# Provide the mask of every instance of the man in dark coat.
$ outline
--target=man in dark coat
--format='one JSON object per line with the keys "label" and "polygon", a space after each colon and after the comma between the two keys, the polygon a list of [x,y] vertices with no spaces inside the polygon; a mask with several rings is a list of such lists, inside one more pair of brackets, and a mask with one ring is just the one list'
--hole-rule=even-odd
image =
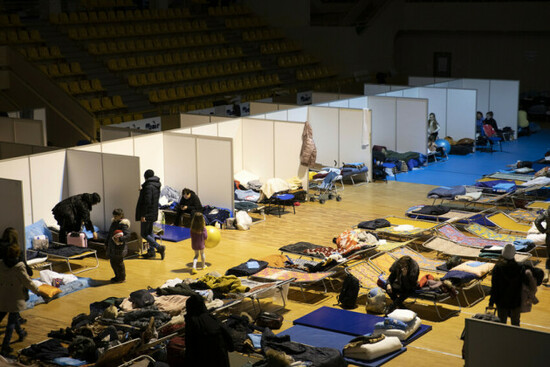
{"label": "man in dark coat", "polygon": [[182,190],[182,196],[180,200],[179,204],[177,208],[177,212],[176,225],[180,226],[182,217],[185,214],[189,214],[192,219],[195,212],[203,213],[203,207],[199,198],[197,194],[191,190],[187,188]]}
{"label": "man in dark coat", "polygon": [[209,313],[201,296],[197,295],[192,295],[186,302],[185,329],[185,343],[186,347],[184,361],[186,366],[212,366],[221,367],[230,366],[228,352],[234,349],[232,340],[229,332],[223,324],[213,315]]}
{"label": "man in dark coat", "polygon": [[72,196],[56,204],[52,211],[53,215],[60,227],[59,236],[59,242],[66,243],[67,239],[67,234],[70,232],[81,232],[83,224],[87,230],[93,232],[94,239],[97,239],[97,234],[94,229],[93,225],[90,218],[90,212],[93,206],[101,201],[100,195],[97,193],[85,193]]}
{"label": "man in dark coat", "polygon": [[155,240],[153,234],[153,223],[158,219],[158,205],[160,194],[161,183],[159,178],[154,175],[154,171],[150,169],[147,169],[144,174],[145,181],[142,185],[137,203],[135,219],[141,222],[141,237],[145,239],[149,244],[149,249],[146,257],[154,257],[156,253],[156,249],[161,255],[161,259],[164,259],[165,255],[165,247],[158,244]]}

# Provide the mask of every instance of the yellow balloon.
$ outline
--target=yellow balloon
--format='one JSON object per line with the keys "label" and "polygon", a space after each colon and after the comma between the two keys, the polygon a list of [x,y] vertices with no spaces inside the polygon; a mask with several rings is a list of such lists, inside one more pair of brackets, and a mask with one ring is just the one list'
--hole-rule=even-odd
{"label": "yellow balloon", "polygon": [[213,226],[206,226],[207,232],[207,238],[205,242],[205,247],[210,248],[216,247],[219,243],[221,239],[221,233],[219,229]]}

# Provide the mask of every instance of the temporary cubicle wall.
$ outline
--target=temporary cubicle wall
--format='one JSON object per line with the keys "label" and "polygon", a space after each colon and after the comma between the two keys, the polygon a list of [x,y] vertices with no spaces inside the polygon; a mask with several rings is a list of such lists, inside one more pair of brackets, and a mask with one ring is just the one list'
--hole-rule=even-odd
{"label": "temporary cubicle wall", "polygon": [[378,94],[378,95],[398,97],[423,98],[428,99],[428,113],[434,113],[440,126],[439,137],[450,136],[456,140],[463,138],[475,139],[476,129],[475,124],[476,100],[476,89],[470,89],[440,88],[430,87],[416,87],[391,91]]}
{"label": "temporary cubicle wall", "polygon": [[254,117],[254,115],[263,114],[276,111],[292,109],[298,107],[297,105],[266,102],[250,102],[250,117]]}
{"label": "temporary cubicle wall", "polygon": [[[424,85],[428,87],[457,88],[466,89],[475,89],[477,92],[477,102],[476,110],[485,113],[489,111],[493,111],[495,120],[496,120],[500,129],[507,127],[517,130],[517,122],[519,99],[519,81],[515,80],[500,80],[478,79],[454,79],[456,80],[439,81]],[[417,78],[414,80],[419,80],[422,78]]]}
{"label": "temporary cubicle wall", "polygon": [[43,218],[48,225],[55,225],[57,221],[53,217],[51,210],[58,202],[70,196],[87,192],[98,192],[103,200],[93,208],[91,215],[92,222],[101,229],[108,229],[113,209],[119,207],[124,209],[128,218],[132,220],[139,190],[139,160],[134,157],[64,149],[51,152],[0,161],[0,175],[5,178],[20,180],[22,184],[24,223],[25,227]]}
{"label": "temporary cubicle wall", "polygon": [[0,142],[0,160],[5,159],[34,154],[55,150],[60,148],[39,145],[35,145],[16,143],[4,142]]}
{"label": "temporary cubicle wall", "polygon": [[46,146],[47,143],[45,123],[40,120],[21,119],[5,117],[0,117],[0,141],[27,144],[39,146]]}
{"label": "temporary cubicle wall", "polygon": [[[195,191],[201,198],[202,204],[233,209],[233,170],[232,139],[209,136],[187,136],[170,132],[159,132],[72,148],[76,150],[93,151],[139,157],[139,179],[143,181],[143,174],[148,169],[152,169],[159,178],[164,186],[169,186],[179,191],[186,187]],[[215,175],[215,179],[209,182],[210,175]],[[216,126],[216,122],[212,126]]]}
{"label": "temporary cubicle wall", "polygon": [[152,132],[151,130],[141,129],[135,129],[123,127],[101,126],[100,129],[100,141],[104,142],[106,141],[124,138],[139,135],[150,133]]}
{"label": "temporary cubicle wall", "polygon": [[277,177],[285,179],[293,177],[301,178],[304,187],[307,187],[307,169],[300,165],[301,136],[304,127],[304,123],[296,122],[277,121],[254,118],[239,118],[224,122],[214,123],[186,128],[173,130],[173,132],[198,134],[230,138],[233,142],[233,174],[243,170],[249,171],[259,176],[261,180]]}
{"label": "temporary cubicle wall", "polygon": [[[20,235],[24,233],[24,203],[22,185],[22,181],[9,179],[0,178],[0,201],[5,209],[5,210],[0,211],[0,233],[2,233],[6,228],[11,227],[17,230]],[[25,249],[25,241],[18,241],[22,251]]]}
{"label": "temporary cubicle wall", "polygon": [[377,84],[365,83],[364,86],[364,95],[368,96],[375,95],[380,95],[378,94],[394,91],[406,89],[411,88],[408,86],[393,85],[387,84]]}

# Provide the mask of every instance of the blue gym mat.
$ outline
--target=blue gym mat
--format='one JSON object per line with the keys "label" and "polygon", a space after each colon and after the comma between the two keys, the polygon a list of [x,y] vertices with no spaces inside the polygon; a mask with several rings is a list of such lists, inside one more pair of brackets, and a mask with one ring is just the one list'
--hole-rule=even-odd
{"label": "blue gym mat", "polygon": [[[278,336],[286,335],[290,336],[291,341],[318,347],[327,347],[337,349],[342,351],[345,345],[354,337],[349,335],[307,326],[300,325],[296,325],[278,334]],[[347,362],[355,365],[369,367],[377,367],[387,362],[407,350],[404,346],[401,349],[370,361],[359,360],[350,358],[345,358]]]}
{"label": "blue gym mat", "polygon": [[156,237],[159,237],[166,241],[177,242],[190,238],[190,229],[185,227],[173,226],[171,225],[155,223],[155,225],[160,227],[164,230],[164,234],[160,236],[156,235]]}
{"label": "blue gym mat", "polygon": [[[352,336],[358,336],[372,333],[374,329],[374,325],[378,322],[383,321],[384,318],[379,316],[366,314],[324,306],[298,319],[294,320],[294,325],[302,325],[322,329]],[[403,345],[407,345],[432,329],[433,326],[421,324],[417,331],[410,336],[407,340],[403,341]]]}

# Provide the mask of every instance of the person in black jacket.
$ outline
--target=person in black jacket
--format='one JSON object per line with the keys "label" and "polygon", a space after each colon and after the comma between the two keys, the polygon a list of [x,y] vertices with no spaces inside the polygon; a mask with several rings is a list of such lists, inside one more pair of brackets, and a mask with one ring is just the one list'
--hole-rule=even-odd
{"label": "person in black jacket", "polygon": [[161,183],[159,178],[154,175],[154,171],[150,169],[147,169],[144,174],[145,181],[142,185],[137,203],[135,219],[141,222],[141,237],[145,239],[149,244],[149,249],[146,257],[150,258],[155,256],[157,250],[161,255],[161,259],[165,259],[165,247],[158,244],[155,240],[153,234],[153,224],[158,218],[158,205],[160,194]]}
{"label": "person in black jacket", "polygon": [[203,207],[199,198],[197,194],[193,191],[187,188],[182,189],[182,194],[177,210],[176,225],[181,225],[182,216],[185,214],[189,214],[192,219],[196,211],[197,212],[203,213]]}
{"label": "person in black jacket", "polygon": [[[547,256],[545,267],[543,283],[548,283],[549,279],[550,271],[550,208],[538,215],[534,222],[535,225],[539,232],[546,234],[545,240]],[[545,224],[543,227],[543,223]]]}
{"label": "person in black jacket", "polygon": [[121,283],[125,281],[126,277],[124,261],[124,257],[126,256],[128,251],[127,242],[130,238],[130,221],[124,217],[124,213],[122,209],[118,208],[113,210],[112,214],[113,216],[107,237],[107,255],[110,259],[110,263],[115,275],[111,280],[112,283]]}
{"label": "person in black jacket", "polygon": [[516,252],[515,247],[511,244],[506,244],[503,249],[501,257],[493,269],[491,283],[491,291],[489,303],[489,308],[493,308],[496,304],[497,311],[497,315],[501,323],[506,323],[508,317],[510,317],[512,325],[520,326],[521,298],[523,274],[522,267],[515,261],[514,257]]}
{"label": "person in black jacket", "polygon": [[77,195],[71,196],[55,205],[52,212],[60,228],[59,233],[59,242],[66,243],[67,239],[67,234],[70,232],[81,232],[83,224],[87,230],[93,232],[93,238],[97,240],[97,234],[90,218],[90,211],[92,210],[92,206],[100,203],[101,199],[100,195],[97,193],[84,193]]}
{"label": "person in black jacket", "polygon": [[387,280],[386,290],[393,302],[388,312],[390,312],[398,308],[404,308],[403,302],[413,293],[416,288],[419,275],[419,267],[416,261],[409,256],[403,256],[394,262],[390,268],[390,274]]}
{"label": "person in black jacket", "polygon": [[213,315],[209,313],[201,296],[197,295],[192,295],[186,302],[185,329],[185,354],[184,361],[186,366],[205,366],[230,367],[228,352],[234,349],[232,339],[229,332],[223,324]]}

